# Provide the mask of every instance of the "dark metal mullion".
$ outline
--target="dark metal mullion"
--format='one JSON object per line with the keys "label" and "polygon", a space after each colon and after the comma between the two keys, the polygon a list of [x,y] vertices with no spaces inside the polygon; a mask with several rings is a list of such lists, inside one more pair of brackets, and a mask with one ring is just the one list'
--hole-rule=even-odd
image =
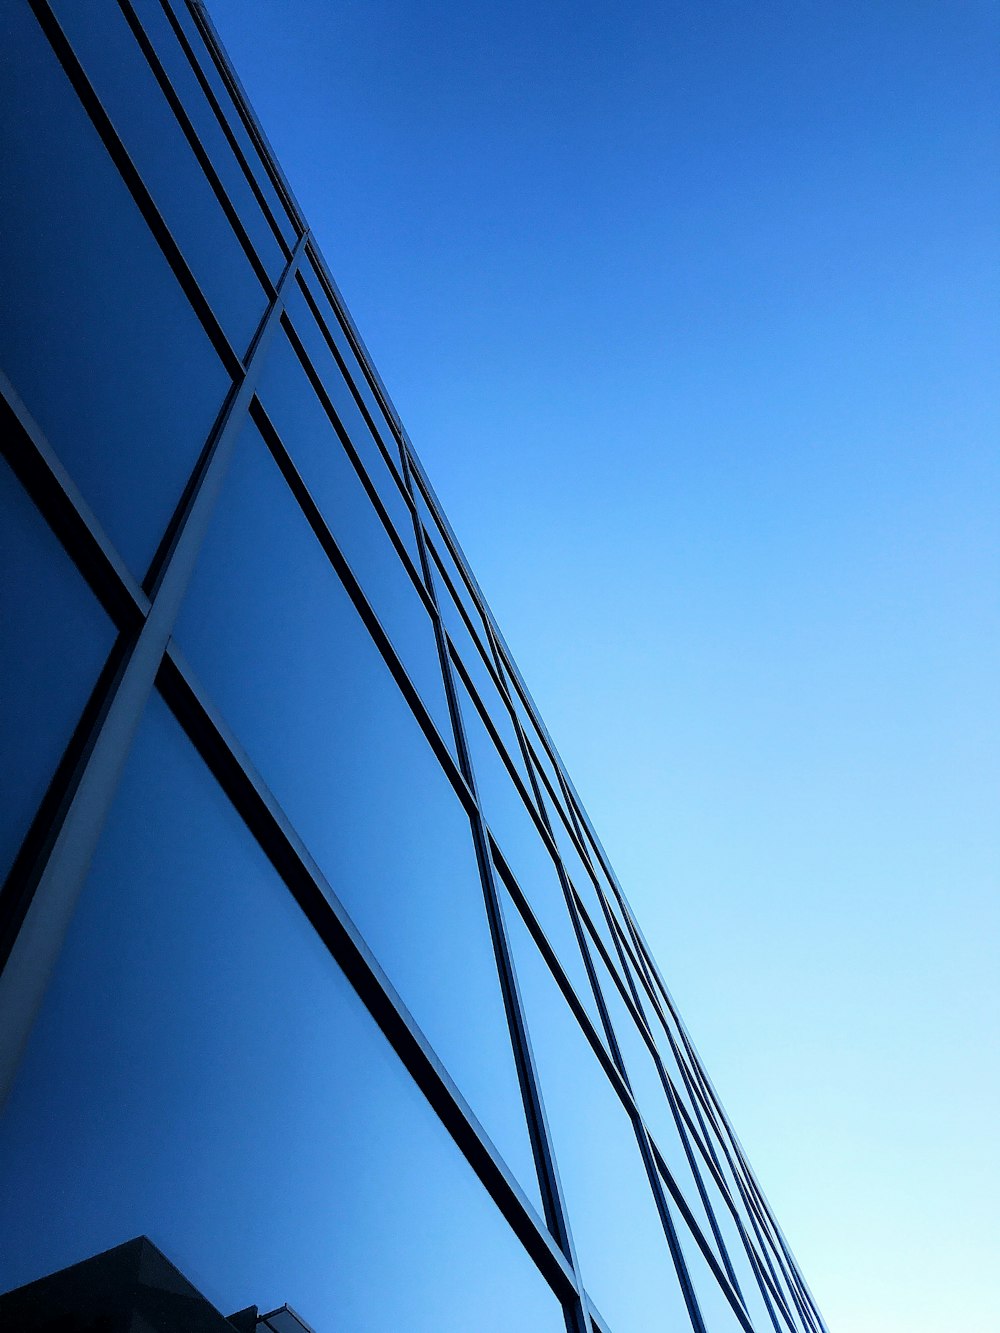
{"label": "dark metal mullion", "polygon": [[[547,1223],[568,1261],[574,1276],[575,1300],[563,1304],[568,1333],[588,1333],[585,1298],[579,1266],[555,1158],[514,964],[501,899],[494,875],[489,838],[479,802],[479,796],[454,675],[447,634],[436,601],[428,551],[422,525],[414,505],[416,535],[424,574],[435,609],[434,624],[442,672],[461,762],[475,800],[471,821],[485,904],[524,1108]],[[406,454],[402,455],[407,485],[413,490]]]}
{"label": "dark metal mullion", "polygon": [[[372,605],[362,584],[340,547],[321,510],[261,403],[256,399],[250,412],[284,480],[324,553],[331,564],[432,748],[464,804],[471,805],[473,800],[467,783],[418,690],[412,682],[393,642]],[[434,624],[435,616],[428,611],[429,619]]]}
{"label": "dark metal mullion", "polygon": [[[330,352],[341,372],[362,415],[372,434],[378,448],[393,476],[397,478],[402,470],[402,463],[395,461],[381,438],[381,434],[370,413],[367,405],[355,384],[355,378],[346,365],[331,333],[327,326],[327,322],[305,280],[300,280],[299,288],[317,324]],[[335,319],[337,316],[337,308],[331,305]]]}
{"label": "dark metal mullion", "polygon": [[[687,1091],[700,1126],[700,1146],[703,1154],[707,1152],[706,1163],[712,1167],[716,1182],[722,1193],[724,1203],[728,1200],[742,1240],[751,1260],[751,1265],[756,1275],[757,1269],[737,1208],[737,1200],[731,1198],[731,1192],[717,1160],[710,1136],[707,1132],[702,1117],[702,1110],[698,1104],[699,1098],[695,1096],[688,1072],[677,1048],[669,1026],[665,1021],[662,1013],[659,1014],[668,1041],[682,1077],[688,1085]],[[685,1147],[714,1231],[720,1243],[720,1249],[737,1291],[741,1290],[728,1261],[726,1248],[721,1236],[710,1204],[700,1178],[700,1170],[696,1168],[693,1150],[686,1141]],[[689,1123],[689,1117],[685,1106],[678,1100],[677,1105],[682,1114],[682,1118]],[[764,1292],[765,1304],[774,1323],[776,1318],[766,1294]],[[758,1276],[758,1285],[763,1289],[760,1277]],[[658,1067],[662,1069],[662,1063],[657,1059]],[[695,1126],[690,1125],[692,1132]],[[775,1330],[779,1328],[775,1322]]]}
{"label": "dark metal mullion", "polygon": [[[187,0],[187,7],[205,45],[206,50],[230,96],[234,109],[257,152],[258,159],[293,227],[301,237],[308,232],[308,228],[292,192],[279,167],[236,74],[227,57],[202,0]],[[169,0],[159,1],[207,99],[215,112],[218,122],[283,253],[289,254],[289,245],[236,135],[182,28],[171,10]]]}
{"label": "dark metal mullion", "polygon": [[[619,956],[620,971],[625,980],[642,1040],[646,1042],[669,1104],[681,1144],[688,1162],[727,1273],[737,1293],[740,1289],[719,1225],[701,1177],[698,1161],[685,1129],[679,1096],[679,1091],[675,1089],[661,1057],[655,1040],[642,1013],[641,997],[637,988],[627,949],[616,922],[610,922],[612,938]],[[678,1066],[683,1074],[683,1066],[678,1059]]]}
{"label": "dark metal mullion", "polygon": [[[396,528],[374,481],[370,476],[334,406],[319,374],[312,362],[291,320],[286,318],[281,326],[319,402],[356,473],[372,505],[415,588],[429,610],[429,598],[420,575],[413,566],[412,557]],[[402,490],[399,494],[412,514],[412,506],[408,496]]]}
{"label": "dark metal mullion", "polygon": [[8,377],[0,370],[0,451],[106,611],[118,625],[128,627],[147,613],[149,604],[146,597]]}
{"label": "dark metal mullion", "polygon": [[170,641],[156,681],[175,716],[286,885],[349,982],[512,1229],[560,1300],[573,1300],[577,1282],[568,1261],[537,1216],[533,1206],[405,1004],[345,908],[237,738],[202,691],[176,642]]}
{"label": "dark metal mullion", "polygon": [[280,282],[265,327],[241,383],[231,391],[229,406],[204,456],[196,479],[185,498],[183,518],[145,619],[121,652],[120,664],[108,683],[107,696],[96,710],[92,735],[81,749],[80,759],[44,846],[44,864],[39,863],[25,889],[22,925],[0,976],[0,1007],[8,1017],[0,1035],[0,1102],[5,1093],[49,979],[106,818],[193,569],[238,433],[245,421],[271,331],[279,320],[283,293],[302,252],[304,240],[298,246]]}
{"label": "dark metal mullion", "polygon": [[312,266],[324,292],[339,320],[364,376],[392,431],[402,460],[404,455],[415,463],[422,476],[423,474],[402,423],[363,339],[349,311],[338,286],[320,250],[315,245],[310,247]]}
{"label": "dark metal mullion", "polygon": [[249,236],[238,212],[232,203],[209,155],[203,145],[130,0],[118,0],[119,6],[163,94],[232,228],[267,296],[273,295],[274,285]]}
{"label": "dark metal mullion", "polygon": [[[654,1043],[645,1037],[646,1024],[631,986],[623,993],[617,979],[614,968],[609,966],[611,984],[616,986],[620,1000],[625,1004],[627,1014],[636,1026],[640,1037],[651,1054],[673,1117],[677,1131],[723,1260],[725,1271],[739,1299],[739,1287],[726,1255],[726,1250],[696,1166],[692,1152],[680,1125],[672,1085],[663,1067]],[[675,1201],[695,1240],[725,1292],[725,1282],[721,1278],[716,1260],[703,1240],[700,1227],[696,1222],[665,1158],[656,1145],[647,1127],[646,1133],[659,1169],[654,1181],[654,1191],[659,1187],[659,1174],[665,1178]],[[601,1008],[626,1085],[630,1087],[623,1054],[615,1036],[609,1013],[603,1003]],[[637,1114],[641,1116],[641,1111],[633,1094]]]}
{"label": "dark metal mullion", "polygon": [[[527,742],[515,710],[511,710],[514,723],[542,817],[557,852],[557,871],[589,979],[596,998],[599,1013],[608,1038],[610,1050],[620,1069],[624,1082],[632,1093],[622,1052],[618,1042],[610,1012],[588,947],[590,943],[583,921],[577,911],[576,896],[561,858],[545,805],[538,787],[527,748]],[[662,1184],[651,1158],[650,1139],[633,1092],[632,1097],[634,1109],[633,1123],[651,1187],[667,1236],[668,1243],[692,1322],[698,1333],[703,1333],[703,1321],[666,1201],[662,1194]],[[700,1231],[684,1200],[681,1211],[696,1241],[700,1246]],[[499,668],[502,672],[501,657],[496,642],[491,636],[491,645]],[[695,1170],[695,1178],[703,1195],[700,1182]],[[683,1199],[678,1187],[676,1194],[679,1201]],[[659,1071],[659,1062],[654,1049],[654,1058]],[[611,968],[612,985],[617,984]],[[713,1257],[709,1262],[714,1269],[715,1265]],[[726,1255],[720,1241],[721,1254]],[[711,1210],[707,1209],[708,1217],[712,1217]]]}
{"label": "dark metal mullion", "polygon": [[234,379],[238,379],[244,365],[230,342],[139,172],[47,0],[29,0],[33,12],[134,201],[224,365]]}
{"label": "dark metal mullion", "polygon": [[[621,997],[651,1056],[674,1120],[676,1131],[687,1160],[727,1274],[736,1292],[740,1293],[739,1284],[729,1259],[724,1241],[702,1180],[696,1156],[685,1131],[679,1096],[667,1071],[642,1011],[639,996],[625,959],[617,933],[613,931],[613,939],[617,947],[627,990]],[[664,1159],[661,1169],[669,1181],[673,1181],[673,1173]],[[701,1228],[691,1226],[696,1239]],[[612,980],[616,980],[616,972],[612,969]],[[713,1269],[716,1263],[712,1258]]]}

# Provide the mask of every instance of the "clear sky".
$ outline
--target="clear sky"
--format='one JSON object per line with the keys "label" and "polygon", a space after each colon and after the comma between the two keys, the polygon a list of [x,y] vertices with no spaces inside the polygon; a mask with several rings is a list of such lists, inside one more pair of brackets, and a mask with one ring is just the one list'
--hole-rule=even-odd
{"label": "clear sky", "polygon": [[653,945],[701,1052],[834,1333],[996,1333],[999,883],[1000,879],[1000,424],[998,420],[1000,200],[1000,8],[994,0],[677,0],[673,3],[211,0],[210,10]]}

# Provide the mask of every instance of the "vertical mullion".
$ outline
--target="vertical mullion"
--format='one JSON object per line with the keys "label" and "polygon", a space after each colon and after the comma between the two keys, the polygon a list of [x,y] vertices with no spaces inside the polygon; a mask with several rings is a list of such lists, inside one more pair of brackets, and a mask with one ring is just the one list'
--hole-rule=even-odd
{"label": "vertical mullion", "polygon": [[439,611],[422,524],[415,501],[407,451],[401,450],[405,480],[412,503],[414,523],[424,578],[434,607],[434,627],[461,766],[475,799],[475,811],[471,818],[489,925],[493,941],[504,1002],[547,1223],[571,1265],[578,1295],[564,1311],[570,1333],[589,1333],[580,1270],[559,1178],[524,1014],[475,777],[455,683],[446,631]]}
{"label": "vertical mullion", "polygon": [[0,1033],[0,1102],[5,1096],[58,954],[118,784],[136,730],[149,698],[241,427],[248,418],[250,404],[270,337],[280,317],[284,291],[296,268],[305,244],[303,237],[286,268],[243,375],[234,380],[226,412],[216,428],[182,504],[170,546],[143,622],[123,646],[117,671],[113,673],[62,804],[38,862],[27,874],[23,897],[26,904],[21,928],[0,973],[0,1010],[6,1017]]}

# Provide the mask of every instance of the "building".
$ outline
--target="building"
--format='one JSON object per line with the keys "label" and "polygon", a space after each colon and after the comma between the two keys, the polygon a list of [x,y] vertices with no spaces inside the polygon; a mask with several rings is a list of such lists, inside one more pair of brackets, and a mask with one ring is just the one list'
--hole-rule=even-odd
{"label": "building", "polygon": [[1,542],[4,571],[0,958],[0,1291],[18,1288],[146,1235],[216,1311],[294,1307],[315,1330],[685,1330],[817,1333],[825,1327],[702,1067],[588,819],[201,6],[193,0],[12,0],[3,13],[4,169]]}

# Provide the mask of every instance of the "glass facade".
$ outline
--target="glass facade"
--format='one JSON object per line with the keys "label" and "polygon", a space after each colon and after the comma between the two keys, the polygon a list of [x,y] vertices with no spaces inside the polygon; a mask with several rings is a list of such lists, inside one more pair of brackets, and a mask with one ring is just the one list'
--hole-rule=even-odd
{"label": "glass facade", "polygon": [[144,1235],[220,1310],[295,1308],[317,1330],[521,1330],[823,1333],[825,1326],[713,1090],[580,801],[202,8],[195,0],[10,0],[2,24],[4,320],[0,329],[0,467],[2,802],[0,813],[0,1291],[9,1291]]}

